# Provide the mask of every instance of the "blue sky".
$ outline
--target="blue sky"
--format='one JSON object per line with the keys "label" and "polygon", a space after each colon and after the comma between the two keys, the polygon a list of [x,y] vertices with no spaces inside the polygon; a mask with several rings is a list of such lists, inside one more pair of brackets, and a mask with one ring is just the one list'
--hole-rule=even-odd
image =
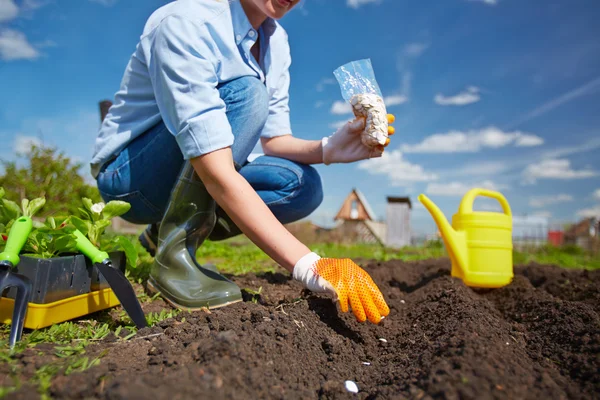
{"label": "blue sky", "polygon": [[[294,135],[313,140],[331,134],[337,125],[350,118],[332,71],[348,61],[370,58],[390,112],[396,114],[396,133],[383,158],[352,164],[319,167],[325,187],[325,202],[311,217],[315,222],[328,225],[351,188],[360,188],[379,218],[385,218],[386,196],[410,196],[413,202],[412,226],[418,234],[434,230],[430,215],[416,203],[418,194],[425,193],[450,217],[456,210],[463,194],[473,186],[497,189],[508,198],[514,214],[545,216],[553,223],[573,222],[581,217],[600,214],[600,42],[600,5],[594,0],[567,1],[547,0],[306,0],[280,21],[290,36],[292,56],[290,98]],[[14,159],[14,153],[31,141],[43,140],[81,161],[89,160],[99,122],[98,101],[113,96],[148,15],[167,1],[149,0],[0,0],[0,138],[3,144],[0,155],[3,160]],[[475,205],[478,209],[498,209],[492,201],[478,200]]]}

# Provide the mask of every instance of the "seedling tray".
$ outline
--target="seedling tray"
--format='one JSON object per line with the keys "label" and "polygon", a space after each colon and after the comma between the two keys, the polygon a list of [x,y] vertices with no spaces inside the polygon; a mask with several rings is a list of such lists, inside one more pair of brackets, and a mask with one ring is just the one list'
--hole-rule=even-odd
{"label": "seedling tray", "polygon": [[[100,290],[87,293],[45,304],[33,303],[29,302],[24,325],[26,329],[39,329],[70,320],[119,305],[120,303],[110,287]],[[14,300],[3,296],[0,300],[0,322],[7,324],[11,324],[14,305]]]}
{"label": "seedling tray", "polygon": [[[14,271],[29,278],[33,285],[30,303],[41,304],[48,304],[80,295],[109,288],[108,283],[91,261],[82,254],[77,254],[47,259],[24,256],[20,256],[20,261]],[[125,253],[121,251],[108,253],[114,266],[125,272],[126,260]],[[11,288],[2,295],[13,300],[16,295],[16,288]]]}

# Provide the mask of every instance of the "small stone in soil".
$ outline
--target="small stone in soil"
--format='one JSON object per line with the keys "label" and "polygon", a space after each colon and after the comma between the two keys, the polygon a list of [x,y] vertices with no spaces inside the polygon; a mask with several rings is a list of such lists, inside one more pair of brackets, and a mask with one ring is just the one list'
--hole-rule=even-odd
{"label": "small stone in soil", "polygon": [[358,393],[358,386],[352,381],[349,380],[345,381],[345,387],[347,391],[354,393]]}

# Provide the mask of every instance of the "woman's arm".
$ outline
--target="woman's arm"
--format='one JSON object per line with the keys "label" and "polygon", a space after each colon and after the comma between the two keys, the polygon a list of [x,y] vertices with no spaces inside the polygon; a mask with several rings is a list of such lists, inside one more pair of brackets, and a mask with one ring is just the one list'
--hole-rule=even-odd
{"label": "woman's arm", "polygon": [[287,270],[292,272],[297,261],[310,252],[309,248],[303,244],[297,239],[281,224],[247,181],[235,170],[232,155],[230,148],[224,148],[190,160],[200,178],[204,183],[209,193],[241,230],[251,240],[269,256]]}
{"label": "woman's arm", "polygon": [[347,312],[350,306],[357,320],[361,322],[368,320],[376,324],[389,314],[390,310],[377,286],[365,271],[349,259],[340,259],[322,258],[294,237],[278,220],[246,180],[235,170],[231,150],[227,147],[190,160],[209,193],[231,218],[236,225],[263,251],[291,273],[294,279],[302,283],[306,289],[316,292],[329,293],[339,300],[342,312]]}
{"label": "woman's arm", "polygon": [[[316,164],[323,163],[327,165],[334,163],[348,163],[381,156],[385,147],[389,144],[389,140],[385,145],[372,148],[362,145],[361,134],[365,127],[365,118],[359,117],[345,124],[330,136],[317,140],[305,140],[294,137],[290,134],[268,138],[261,138],[261,143],[264,153],[268,155],[278,157],[305,164]],[[388,135],[394,135],[394,129],[391,125],[395,118],[393,114],[388,114]]]}
{"label": "woman's arm", "polygon": [[285,135],[272,138],[261,138],[261,144],[265,155],[274,156],[305,164],[318,164],[323,162],[323,157],[322,144],[321,140],[308,140],[300,139],[291,135]]}

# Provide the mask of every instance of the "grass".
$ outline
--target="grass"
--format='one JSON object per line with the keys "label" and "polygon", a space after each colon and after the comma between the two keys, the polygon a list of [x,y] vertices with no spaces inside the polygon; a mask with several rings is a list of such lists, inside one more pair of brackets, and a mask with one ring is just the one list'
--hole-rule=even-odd
{"label": "grass", "polygon": [[[124,311],[120,309],[118,318],[110,317],[108,310],[76,320],[54,325],[50,327],[30,332],[26,331],[15,349],[8,349],[7,344],[10,325],[0,325],[0,362],[10,366],[13,385],[0,387],[0,398],[7,397],[25,383],[36,386],[41,398],[48,398],[51,379],[58,374],[67,374],[88,369],[101,362],[102,354],[92,358],[86,355],[86,348],[89,344],[103,339],[112,332],[122,341],[131,340],[137,331],[133,323]],[[235,238],[221,242],[206,241],[198,250],[197,257],[200,263],[210,262],[216,264],[222,273],[236,275],[283,270],[256,246],[245,238]],[[309,248],[324,257],[343,258],[350,258],[360,263],[373,260],[382,262],[394,259],[409,261],[439,258],[448,256],[442,242],[430,242],[425,246],[393,249],[373,244],[355,244],[349,245],[329,243],[320,243],[308,244]],[[574,246],[557,247],[544,246],[536,248],[514,251],[513,258],[515,265],[533,262],[558,265],[568,268],[600,269],[600,257],[591,255]],[[23,367],[18,363],[18,354],[41,343],[49,343],[55,345],[51,352],[40,352],[40,354],[53,355],[53,361],[43,366],[24,382],[20,373]],[[141,283],[147,279],[153,260],[138,243],[136,235],[129,236],[138,251],[139,256],[136,268],[129,268],[127,274],[131,281]],[[164,310],[147,314],[147,322],[152,326],[180,314],[179,310],[165,309]],[[144,293],[139,293],[138,298],[143,303],[154,301],[157,296],[151,297]],[[262,287],[256,290],[244,289],[251,295],[253,302],[258,300]]]}

